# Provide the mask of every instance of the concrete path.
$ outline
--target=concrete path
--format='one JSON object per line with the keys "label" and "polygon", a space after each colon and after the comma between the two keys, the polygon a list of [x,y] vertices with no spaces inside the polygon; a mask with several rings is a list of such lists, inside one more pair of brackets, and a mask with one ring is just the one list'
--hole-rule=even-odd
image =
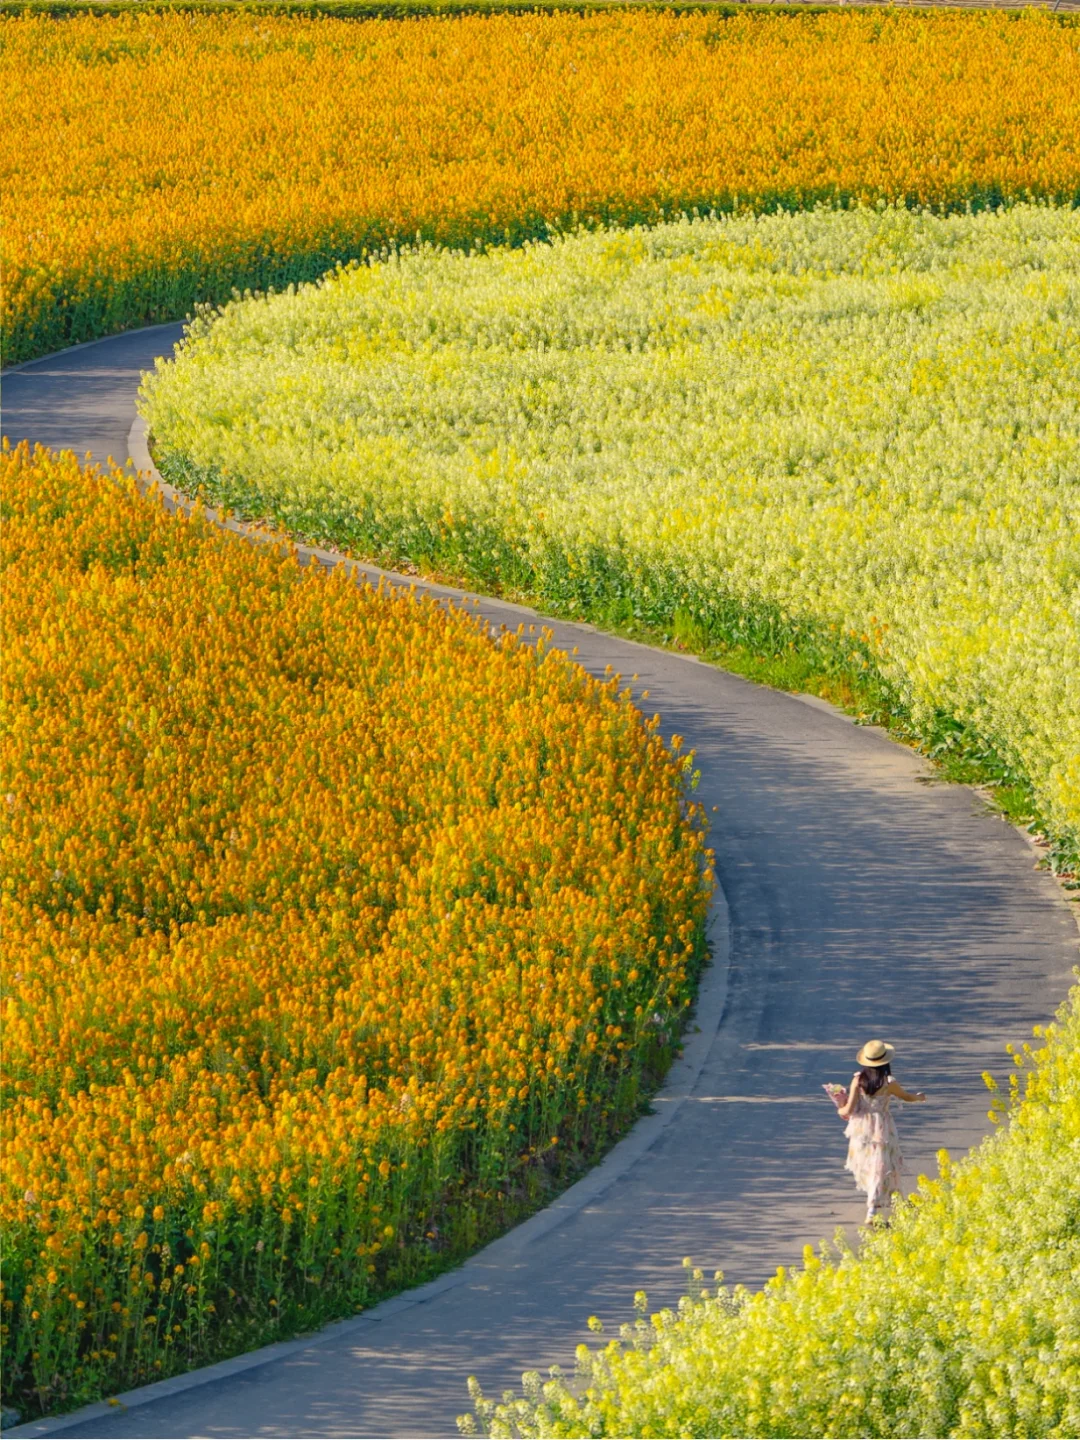
{"label": "concrete path", "polygon": [[[9,1433],[97,1436],[442,1436],[468,1406],[465,1378],[475,1372],[489,1395],[517,1383],[522,1369],[571,1362],[590,1313],[611,1327],[630,1317],[632,1292],[644,1288],[654,1309],[679,1298],[684,1254],[738,1282],[758,1286],[782,1263],[798,1263],[803,1246],[858,1220],[862,1208],[843,1167],[843,1132],[820,1084],[850,1078],[857,1044],[879,1034],[897,1044],[900,1079],[930,1093],[930,1104],[904,1108],[899,1120],[910,1180],[932,1169],[939,1146],[960,1153],[988,1129],[981,1071],[1009,1072],[1003,1046],[1049,1018],[1068,988],[1077,953],[1077,928],[1052,879],[1036,871],[1029,843],[966,789],[935,783],[925,762],[872,729],[858,727],[826,705],[755,686],[698,662],[605,636],[586,627],[554,624],[555,637],[595,673],[610,664],[651,693],[646,705],[695,749],[701,773],[699,797],[715,813],[713,841],[724,895],[713,929],[719,958],[709,974],[686,1055],[652,1116],[568,1197],[434,1285],[240,1368],[231,1361],[203,1383],[164,1386],[127,1411],[94,1412]],[[125,460],[139,374],[174,343],[178,326],[98,342],[6,376],[3,433]],[[482,612],[514,626],[531,613],[483,600]]]}

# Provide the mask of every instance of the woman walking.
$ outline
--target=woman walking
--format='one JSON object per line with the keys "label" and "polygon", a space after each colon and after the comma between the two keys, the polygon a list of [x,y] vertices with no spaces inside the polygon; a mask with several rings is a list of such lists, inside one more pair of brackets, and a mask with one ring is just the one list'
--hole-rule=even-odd
{"label": "woman walking", "polygon": [[927,1098],[923,1092],[909,1093],[892,1078],[891,1063],[895,1047],[880,1040],[871,1040],[864,1045],[856,1057],[860,1068],[853,1077],[846,1101],[839,1108],[839,1116],[848,1122],[844,1133],[849,1140],[849,1150],[845,1168],[852,1172],[858,1188],[867,1194],[866,1224],[872,1224],[893,1195],[900,1192],[902,1158],[895,1123],[889,1107],[892,1096],[907,1102],[923,1102]]}

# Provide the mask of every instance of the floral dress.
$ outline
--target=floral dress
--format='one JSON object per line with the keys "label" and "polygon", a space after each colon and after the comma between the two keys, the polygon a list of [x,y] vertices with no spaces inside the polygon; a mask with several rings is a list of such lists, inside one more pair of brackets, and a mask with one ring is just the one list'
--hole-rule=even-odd
{"label": "floral dress", "polygon": [[845,1168],[853,1173],[857,1187],[866,1193],[869,1209],[875,1209],[885,1204],[890,1194],[900,1191],[902,1159],[896,1126],[889,1108],[891,1096],[884,1087],[872,1096],[868,1096],[860,1087],[855,1108],[848,1121],[844,1134],[849,1140],[849,1150]]}

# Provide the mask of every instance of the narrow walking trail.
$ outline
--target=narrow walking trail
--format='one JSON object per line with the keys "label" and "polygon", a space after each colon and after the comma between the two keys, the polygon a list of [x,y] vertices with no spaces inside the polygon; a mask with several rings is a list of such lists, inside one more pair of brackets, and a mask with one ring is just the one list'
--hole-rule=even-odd
{"label": "narrow walking trail", "polygon": [[[827,705],[759,687],[690,659],[556,621],[555,638],[595,674],[610,665],[650,695],[644,706],[695,750],[722,888],[712,925],[715,954],[684,1055],[650,1116],[589,1176],[552,1207],[435,1283],[311,1339],[278,1348],[245,1369],[229,1363],[192,1385],[154,1387],[149,1403],[21,1427],[11,1433],[92,1436],[435,1436],[455,1434],[455,1417],[469,1407],[465,1379],[474,1372],[490,1395],[518,1383],[522,1370],[555,1362],[569,1366],[592,1313],[612,1328],[630,1317],[632,1292],[645,1288],[652,1308],[674,1303],[681,1292],[683,1255],[735,1282],[758,1286],[781,1264],[799,1263],[802,1247],[860,1219],[862,1206],[844,1169],[842,1128],[820,1084],[850,1078],[857,1045],[876,1034],[897,1044],[900,1080],[929,1092],[930,1104],[903,1108],[899,1121],[910,1187],[920,1171],[933,1173],[939,1146],[959,1154],[988,1129],[982,1071],[1007,1074],[1006,1041],[1023,1041],[1065,996],[1077,956],[1077,928],[1052,879],[1036,870],[1029,843],[966,789],[937,783],[924,761],[873,729],[858,727]],[[180,336],[175,326],[118,336],[11,372],[4,379],[3,433],[122,462],[139,443],[134,404],[139,375]],[[478,608],[497,623],[539,622],[530,611],[483,599]]]}

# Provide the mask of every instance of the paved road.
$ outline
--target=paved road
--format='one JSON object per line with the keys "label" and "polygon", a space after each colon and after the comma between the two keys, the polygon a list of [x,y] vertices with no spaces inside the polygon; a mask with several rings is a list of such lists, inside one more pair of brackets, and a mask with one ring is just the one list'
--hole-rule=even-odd
{"label": "paved road", "polygon": [[[468,1407],[464,1378],[474,1372],[490,1394],[515,1383],[523,1368],[571,1360],[592,1312],[614,1325],[629,1316],[631,1292],[644,1287],[654,1305],[674,1302],[681,1290],[683,1254],[735,1281],[757,1286],[781,1263],[798,1262],[802,1246],[857,1220],[862,1210],[843,1167],[842,1129],[819,1086],[850,1076],[855,1047],[870,1035],[885,1035],[898,1046],[897,1073],[932,1097],[926,1106],[905,1108],[899,1122],[911,1177],[932,1169],[938,1146],[961,1152],[987,1129],[982,1070],[1008,1073],[1003,1046],[1048,1017],[1066,992],[1077,953],[1077,930],[1051,879],[1034,870],[1029,844],[965,789],[934,783],[924,761],[870,729],[856,727],[828,706],[760,688],[697,662],[558,623],[555,634],[594,672],[610,664],[651,691],[649,704],[696,749],[704,804],[717,807],[713,840],[729,913],[718,915],[718,953],[686,1060],[652,1119],[569,1202],[491,1247],[416,1302],[405,1296],[316,1343],[291,1347],[266,1363],[124,1412],[76,1419],[63,1433],[82,1436],[425,1436],[453,1434],[455,1416]],[[162,328],[101,342],[13,373],[5,381],[4,433],[125,459],[138,373],[173,342],[178,330]],[[516,625],[519,611],[483,601],[483,612]]]}

